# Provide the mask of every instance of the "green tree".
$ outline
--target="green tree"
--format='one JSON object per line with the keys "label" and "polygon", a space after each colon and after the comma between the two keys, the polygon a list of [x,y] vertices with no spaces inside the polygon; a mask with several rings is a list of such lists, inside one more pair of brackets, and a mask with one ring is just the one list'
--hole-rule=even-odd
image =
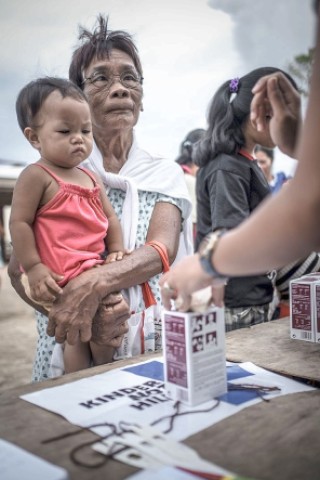
{"label": "green tree", "polygon": [[314,58],[314,54],[315,48],[310,48],[306,54],[300,54],[294,57],[294,61],[289,64],[288,69],[291,74],[296,80],[300,90],[301,94],[306,97],[309,95],[310,83],[312,68]]}

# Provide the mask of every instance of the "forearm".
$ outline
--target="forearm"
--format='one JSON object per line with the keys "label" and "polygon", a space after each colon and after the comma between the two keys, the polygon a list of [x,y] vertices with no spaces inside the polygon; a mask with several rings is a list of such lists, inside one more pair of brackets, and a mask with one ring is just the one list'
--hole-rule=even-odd
{"label": "forearm", "polygon": [[14,251],[16,257],[26,273],[33,267],[41,262],[40,256],[37,251],[34,235],[33,231],[30,225],[25,222],[19,221],[10,221],[10,229]]}
{"label": "forearm", "polygon": [[[162,272],[163,268],[159,253],[151,246],[145,245],[135,250],[129,255],[124,257],[121,261],[111,263],[100,268],[99,271],[103,271],[100,282],[99,294],[108,294],[114,292],[144,283],[154,276]],[[154,211],[149,226],[146,242],[155,240],[162,243],[166,248],[170,265],[175,260],[178,248],[181,228],[181,214],[179,209],[174,205],[164,202],[160,202],[155,205]]]}
{"label": "forearm", "polygon": [[129,255],[125,256],[121,261],[113,262],[96,269],[95,274],[99,276],[99,285],[97,285],[99,296],[102,299],[109,294],[115,292],[141,284],[147,281],[152,277],[162,271],[162,263],[159,255],[155,249],[149,246],[144,246],[135,250]]}
{"label": "forearm", "polygon": [[61,295],[59,295],[53,305],[49,316],[52,321],[50,325],[54,325],[57,319],[64,324],[63,329],[68,328],[64,325],[71,323],[81,323],[83,318],[87,326],[87,330],[91,329],[92,321],[96,314],[100,305],[102,305],[107,297],[112,293],[140,284],[148,280],[153,276],[162,271],[162,263],[158,254],[152,247],[146,246],[138,249],[126,256],[120,261],[102,265],[98,268],[93,268],[88,270],[72,280],[65,286]]}
{"label": "forearm", "polygon": [[221,238],[212,259],[214,267],[220,272],[228,276],[254,275],[281,267],[319,248],[319,241],[320,229],[315,221],[319,214],[320,208],[316,206],[313,195],[304,189],[300,189],[298,179],[294,178],[278,195],[265,201],[250,217],[237,228],[230,231]]}
{"label": "forearm", "polygon": [[124,251],[123,237],[122,234],[121,227],[119,221],[116,217],[111,217],[109,220],[109,226],[106,238],[105,240],[106,246],[108,253],[119,251]]}

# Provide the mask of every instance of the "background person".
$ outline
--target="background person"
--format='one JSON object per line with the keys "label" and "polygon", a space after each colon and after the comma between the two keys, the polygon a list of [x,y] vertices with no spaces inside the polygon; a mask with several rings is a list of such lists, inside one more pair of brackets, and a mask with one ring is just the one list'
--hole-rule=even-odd
{"label": "background person", "polygon": [[[315,52],[309,99],[305,121],[300,136],[301,118],[300,97],[287,78],[280,73],[269,75],[259,80],[253,89],[254,97],[251,106],[251,123],[261,132],[268,129],[274,142],[283,153],[298,159],[297,170],[292,180],[276,195],[268,198],[250,217],[238,227],[222,235],[209,238],[201,255],[196,254],[184,259],[174,268],[163,276],[160,282],[163,300],[166,308],[170,308],[172,298],[179,298],[179,308],[184,311],[190,307],[192,293],[208,286],[213,286],[213,300],[216,305],[223,305],[225,279],[229,276],[257,274],[268,269],[276,269],[307,255],[312,251],[319,251],[320,243],[320,230],[318,226],[318,220],[320,212],[320,164],[319,160],[320,140],[318,129],[320,122],[320,20],[319,1],[315,1],[317,17],[317,31]],[[265,225],[273,224],[273,235],[265,235]],[[273,115],[266,120],[267,108],[271,107]],[[208,273],[210,265],[212,270]]]}
{"label": "background person", "polygon": [[[126,248],[133,251],[120,262],[114,262],[85,272],[70,281],[52,306],[49,317],[38,314],[39,337],[33,379],[38,381],[48,377],[51,354],[55,341],[61,343],[66,340],[71,344],[81,341],[93,340],[97,343],[118,347],[114,359],[162,349],[161,300],[158,282],[164,267],[193,250],[191,221],[190,217],[191,205],[181,168],[172,161],[154,156],[139,147],[133,131],[142,110],[143,85],[143,72],[136,46],[127,32],[108,30],[107,18],[99,14],[96,27],[91,31],[80,27],[80,45],[75,49],[69,69],[69,78],[82,89],[87,96],[91,111],[94,141],[93,152],[85,165],[100,175],[114,209],[120,220]],[[116,292],[125,288],[131,314],[127,327],[125,323],[128,313],[122,301],[113,306],[103,305],[110,300],[109,294]],[[13,258],[10,271],[13,285],[23,295],[16,265]]]}
{"label": "background person", "polygon": [[[254,149],[257,144],[262,144],[270,148],[275,147],[268,130],[260,132],[250,123],[250,106],[253,95],[252,89],[258,79],[268,74],[277,72],[279,70],[271,67],[264,67],[252,71],[245,76],[224,82],[214,95],[208,113],[208,128],[194,155],[195,161],[200,167],[197,176],[197,203],[198,223],[196,245],[197,250],[206,235],[219,229],[232,229],[247,219],[258,206],[271,192],[264,174],[253,157]],[[268,272],[263,272],[259,275],[230,278],[225,289],[225,322],[227,331],[268,321],[269,305],[273,297],[273,286]],[[295,86],[294,80],[290,79]]]}
{"label": "background person", "polygon": [[280,189],[286,182],[292,178],[291,176],[287,176],[284,172],[280,171],[276,172],[273,172],[274,152],[274,148],[267,148],[261,145],[256,145],[254,151],[254,156],[257,160],[258,164],[262,170],[268,182],[270,187],[271,193],[277,193]]}
{"label": "background person", "polygon": [[193,232],[194,240],[196,237],[197,212],[196,197],[196,175],[199,167],[194,163],[193,159],[193,155],[194,149],[196,145],[199,141],[203,135],[205,131],[204,129],[194,129],[188,133],[186,137],[180,146],[180,154],[176,161],[180,166],[183,170],[185,175],[185,179],[192,204],[192,214]]}

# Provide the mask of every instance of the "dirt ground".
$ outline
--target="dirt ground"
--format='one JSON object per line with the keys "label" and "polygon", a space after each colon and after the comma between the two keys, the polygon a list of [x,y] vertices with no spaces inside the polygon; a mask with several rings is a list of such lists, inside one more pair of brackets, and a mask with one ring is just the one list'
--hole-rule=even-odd
{"label": "dirt ground", "polygon": [[13,289],[8,278],[6,268],[0,268],[0,274],[1,278],[0,297],[0,393],[9,388],[30,383],[32,370],[32,365],[35,352],[37,336],[35,318],[33,309],[23,302]]}

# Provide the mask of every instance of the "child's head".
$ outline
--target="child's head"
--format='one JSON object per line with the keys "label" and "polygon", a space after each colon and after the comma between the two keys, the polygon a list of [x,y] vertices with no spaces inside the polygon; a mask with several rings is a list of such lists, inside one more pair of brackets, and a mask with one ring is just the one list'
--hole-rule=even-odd
{"label": "child's head", "polygon": [[79,164],[91,153],[93,141],[90,109],[84,92],[78,87],[68,80],[54,77],[43,77],[28,83],[20,92],[16,102],[16,110],[18,122],[22,131],[32,146],[38,150],[44,160],[65,167],[72,167]]}
{"label": "child's head", "polygon": [[204,134],[205,130],[201,128],[199,128],[190,131],[187,135],[183,141],[180,146],[180,154],[176,161],[176,162],[183,167],[185,166],[189,169],[192,175],[196,175],[198,168],[193,161],[193,152],[196,145]]}
{"label": "child's head", "polygon": [[[272,74],[280,71],[289,79],[296,89],[298,89],[296,84],[290,75],[280,69],[271,67],[263,67],[254,70],[242,77],[229,80],[222,84],[213,97],[208,114],[208,128],[195,154],[195,160],[198,165],[204,165],[220,153],[233,154],[246,145],[246,127],[250,121],[250,110],[251,102],[253,97],[252,90],[257,81],[264,76]],[[274,147],[268,132],[260,135],[256,131],[257,141],[254,143],[260,143],[270,148]]]}

